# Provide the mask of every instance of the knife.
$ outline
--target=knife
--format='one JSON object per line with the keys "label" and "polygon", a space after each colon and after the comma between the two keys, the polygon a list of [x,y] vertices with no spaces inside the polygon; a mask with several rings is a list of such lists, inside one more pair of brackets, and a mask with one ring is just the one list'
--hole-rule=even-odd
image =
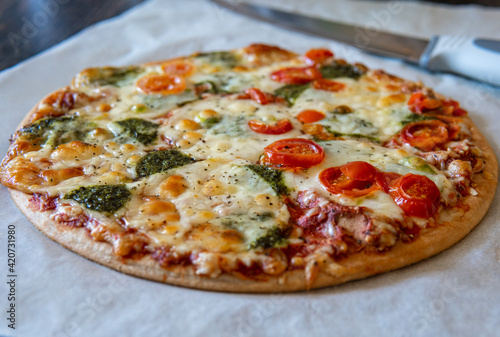
{"label": "knife", "polygon": [[500,87],[500,40],[480,38],[458,35],[443,35],[435,36],[428,40],[416,38],[380,31],[368,30],[362,27],[345,24],[278,10],[263,6],[244,3],[240,0],[210,0],[214,3],[241,14],[286,28],[318,36],[333,39],[350,45],[367,52],[383,56],[399,58],[405,61],[433,71],[448,72],[471,78]]}

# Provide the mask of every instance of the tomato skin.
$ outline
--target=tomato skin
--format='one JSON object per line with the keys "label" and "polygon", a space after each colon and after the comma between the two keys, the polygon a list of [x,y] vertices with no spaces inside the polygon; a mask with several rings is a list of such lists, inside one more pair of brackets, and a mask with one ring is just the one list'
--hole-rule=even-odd
{"label": "tomato skin", "polygon": [[189,76],[194,70],[194,66],[189,62],[185,60],[173,60],[162,63],[161,67],[164,73],[172,75],[174,75]]}
{"label": "tomato skin", "polygon": [[397,173],[391,172],[378,172],[375,179],[376,179],[377,183],[380,187],[385,193],[389,193],[391,185],[393,181],[401,177],[401,175]]}
{"label": "tomato skin", "polygon": [[185,82],[184,78],[180,76],[170,75],[164,74],[166,75],[151,75],[140,78],[136,83],[137,90],[143,93],[148,94],[162,94],[166,95],[179,93],[185,89]]}
{"label": "tomato skin", "polygon": [[446,114],[455,116],[459,117],[467,115],[467,111],[464,110],[460,108],[460,104],[457,102],[453,100],[443,101],[443,112]]}
{"label": "tomato skin", "polygon": [[283,119],[273,124],[266,124],[261,122],[257,120],[250,120],[247,125],[255,132],[263,134],[277,135],[285,133],[290,131],[294,128],[291,123],[288,119]]}
{"label": "tomato skin", "polygon": [[262,105],[267,105],[269,102],[270,104],[270,99],[267,97],[265,93],[264,93],[260,90],[256,88],[250,88],[245,90],[245,94],[249,95],[250,98],[258,103]]}
{"label": "tomato skin", "polygon": [[341,166],[340,169],[343,174],[350,179],[365,181],[375,180],[378,171],[379,170],[372,165],[366,162],[362,161],[353,161],[355,162],[350,162]]}
{"label": "tomato skin", "polygon": [[408,173],[392,182],[390,189],[390,194],[401,209],[408,215],[423,218],[428,218],[434,215],[438,209],[441,195],[439,190],[435,183],[425,176]]}
{"label": "tomato skin", "polygon": [[284,99],[280,97],[275,96],[271,94],[262,92],[260,89],[254,88],[249,88],[244,91],[244,93],[237,96],[237,99],[251,99],[258,103],[262,105],[266,105],[270,103],[284,103]]}
{"label": "tomato skin", "polygon": [[413,93],[408,102],[408,105],[411,111],[418,114],[421,114],[428,111],[435,110],[441,107],[442,103],[440,100],[428,98],[426,95],[420,92],[415,92],[417,93]]}
{"label": "tomato skin", "polygon": [[318,79],[313,82],[312,83],[313,88],[319,90],[323,90],[331,92],[337,92],[342,90],[345,88],[345,84],[331,80],[325,79]]}
{"label": "tomato skin", "polygon": [[321,120],[325,118],[325,114],[316,110],[303,110],[297,115],[297,119],[302,123],[304,124],[313,123]]}
{"label": "tomato skin", "polygon": [[324,151],[321,146],[310,140],[302,138],[291,138],[279,140],[267,146],[264,150],[266,157],[265,162],[273,165],[291,168],[309,168],[322,162],[324,158]]}
{"label": "tomato skin", "polygon": [[275,81],[287,84],[306,84],[315,80],[321,78],[321,73],[314,67],[305,67],[301,68],[286,68],[276,71],[271,74],[271,79]]}
{"label": "tomato skin", "polygon": [[342,171],[342,165],[337,167],[332,167],[324,170],[319,174],[318,178],[320,182],[328,192],[335,194],[339,194],[352,197],[359,197],[364,196],[380,189],[380,188],[374,179],[370,180],[362,180],[352,179],[346,176]]}
{"label": "tomato skin", "polygon": [[431,151],[437,146],[446,142],[449,138],[448,129],[446,124],[438,120],[425,120],[419,122],[411,123],[405,126],[401,132],[401,140],[405,143],[418,148],[423,151]]}
{"label": "tomato skin", "polygon": [[408,105],[411,111],[415,113],[420,114],[428,112],[437,113],[445,115],[450,115],[459,117],[467,115],[467,111],[461,108],[459,102],[452,100],[442,101],[437,99],[433,99],[428,97],[424,94],[420,92],[415,92],[417,93],[413,93],[408,102]]}
{"label": "tomato skin", "polygon": [[328,63],[328,62],[333,60],[334,55],[330,50],[326,49],[312,49],[308,51],[304,54],[305,62],[309,65],[323,64]]}

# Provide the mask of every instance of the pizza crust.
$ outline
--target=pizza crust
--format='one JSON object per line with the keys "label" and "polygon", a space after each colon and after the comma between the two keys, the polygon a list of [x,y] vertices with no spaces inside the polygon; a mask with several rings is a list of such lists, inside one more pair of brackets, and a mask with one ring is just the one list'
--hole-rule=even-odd
{"label": "pizza crust", "polygon": [[[332,286],[401,268],[433,256],[448,248],[462,239],[477,225],[486,214],[495,194],[498,178],[498,165],[496,157],[488,142],[471,120],[467,118],[472,134],[472,142],[483,151],[485,164],[483,171],[479,174],[475,174],[472,181],[478,194],[465,197],[463,201],[469,206],[469,210],[455,219],[433,228],[421,230],[419,237],[413,242],[407,244],[399,241],[389,251],[381,253],[367,253],[363,251],[343,259],[331,267],[329,273],[320,270],[312,285],[307,284],[305,270],[287,271],[278,277],[267,276],[266,281],[259,281],[243,279],[225,273],[215,278],[210,278],[196,275],[193,266],[177,266],[169,270],[163,269],[150,255],[139,259],[124,259],[114,254],[111,244],[94,240],[83,227],[73,228],[59,224],[51,219],[52,211],[38,212],[32,210],[29,199],[31,195],[9,188],[9,193],[17,206],[36,228],[48,237],[68,249],[92,261],[124,273],[142,278],[184,287],[216,291],[265,293],[270,292],[288,292]],[[19,127],[25,126],[37,108],[38,104],[24,118]],[[66,87],[55,92],[65,91]]]}

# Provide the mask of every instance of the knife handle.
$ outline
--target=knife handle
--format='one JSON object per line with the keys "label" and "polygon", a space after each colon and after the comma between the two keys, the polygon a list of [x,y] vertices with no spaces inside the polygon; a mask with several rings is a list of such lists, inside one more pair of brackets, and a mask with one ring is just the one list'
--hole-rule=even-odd
{"label": "knife handle", "polygon": [[455,73],[497,86],[500,86],[500,40],[474,38],[463,36],[444,35],[433,37],[421,57],[419,62],[421,66],[433,71],[441,71]]}

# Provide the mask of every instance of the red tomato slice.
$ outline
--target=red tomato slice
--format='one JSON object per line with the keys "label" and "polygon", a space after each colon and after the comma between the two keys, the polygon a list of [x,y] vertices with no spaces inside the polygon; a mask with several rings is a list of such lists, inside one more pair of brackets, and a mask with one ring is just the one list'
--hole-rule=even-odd
{"label": "red tomato slice", "polygon": [[264,93],[260,90],[256,88],[249,88],[244,91],[246,95],[241,95],[241,96],[237,98],[249,98],[262,105],[266,105],[271,102],[272,102],[272,97],[268,97],[272,95],[268,95]]}
{"label": "red tomato slice", "polygon": [[257,120],[250,120],[247,125],[254,131],[258,133],[275,135],[282,134],[288,132],[293,129],[291,122],[287,119],[283,119],[273,124],[265,124]]}
{"label": "red tomato slice", "polygon": [[390,187],[393,181],[401,177],[401,175],[397,173],[391,172],[378,172],[376,176],[376,179],[377,183],[385,193],[389,193],[390,189]]}
{"label": "red tomato slice", "polygon": [[276,71],[271,74],[271,78],[272,80],[287,84],[305,84],[313,81],[317,79],[321,78],[321,73],[314,67],[305,67],[303,68],[287,68]]}
{"label": "red tomato slice", "polygon": [[264,150],[267,157],[265,161],[273,165],[288,167],[304,168],[308,168],[321,163],[324,158],[324,153],[323,148],[311,140],[300,138],[290,138],[288,139],[283,139],[275,142],[267,146]]}
{"label": "red tomato slice", "polygon": [[181,92],[185,89],[185,81],[183,77],[171,75],[151,75],[140,78],[136,83],[136,86],[139,91],[143,93],[150,94],[173,94]]}
{"label": "red tomato slice", "polygon": [[448,100],[450,101],[444,101],[443,104],[443,112],[446,114],[456,116],[463,116],[467,114],[467,111],[461,109],[459,103],[453,100]]}
{"label": "red tomato slice", "polygon": [[319,180],[326,190],[334,194],[340,194],[353,197],[360,197],[368,194],[380,189],[375,180],[362,180],[352,179],[346,176],[342,171],[342,166],[338,167],[333,167],[323,170],[319,175]]}
{"label": "red tomato slice", "polygon": [[408,102],[408,107],[409,105],[410,110],[418,114],[428,111],[434,110],[439,108],[442,106],[442,102],[440,100],[428,98],[427,96],[420,92],[415,92],[410,98]]}
{"label": "red tomato slice", "polygon": [[163,71],[167,74],[174,75],[178,75],[187,76],[191,74],[194,70],[194,66],[189,62],[185,60],[173,60],[162,63],[161,67]]}
{"label": "red tomato slice", "polygon": [[323,113],[316,110],[303,110],[297,115],[297,119],[302,123],[306,124],[309,123],[313,123],[321,120],[325,118],[325,116]]}
{"label": "red tomato slice", "polygon": [[244,93],[237,96],[237,99],[251,99],[258,103],[262,105],[266,105],[270,103],[285,103],[285,101],[282,97],[278,97],[271,94],[262,92],[260,89],[254,88],[249,88],[244,91]]}
{"label": "red tomato slice", "polygon": [[323,90],[333,92],[337,92],[345,88],[345,84],[331,80],[325,79],[318,79],[313,82],[312,83],[313,88],[317,89],[318,90]]}
{"label": "red tomato slice", "polygon": [[405,126],[401,132],[401,138],[403,142],[418,148],[423,151],[432,151],[436,146],[448,141],[449,136],[446,124],[438,120],[424,120],[424,121],[412,123]]}
{"label": "red tomato slice", "polygon": [[324,64],[328,62],[333,60],[333,58],[334,54],[329,50],[325,49],[311,49],[304,55],[305,59],[305,62],[309,65]]}
{"label": "red tomato slice", "polygon": [[441,194],[438,188],[434,182],[425,176],[413,174],[406,174],[393,182],[390,189],[390,194],[402,210],[408,215],[422,218],[426,218],[430,217],[436,213],[438,209]]}
{"label": "red tomato slice", "polygon": [[341,172],[347,177],[351,179],[365,181],[370,181],[375,180],[376,176],[379,170],[372,165],[366,162],[362,161],[355,161],[342,165],[340,168]]}

